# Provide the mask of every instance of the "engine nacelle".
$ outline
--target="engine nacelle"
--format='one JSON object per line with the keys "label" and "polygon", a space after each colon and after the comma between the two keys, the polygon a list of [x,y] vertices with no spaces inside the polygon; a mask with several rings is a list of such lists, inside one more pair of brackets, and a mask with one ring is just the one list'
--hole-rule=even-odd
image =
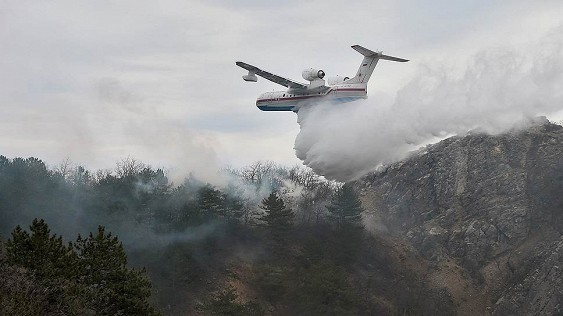
{"label": "engine nacelle", "polygon": [[327,79],[328,84],[331,85],[336,85],[344,83],[344,81],[348,80],[350,78],[348,77],[343,77],[338,75],[335,77],[331,77]]}
{"label": "engine nacelle", "polygon": [[303,70],[302,75],[302,76],[305,80],[312,81],[320,79],[323,79],[325,76],[325,74],[323,70],[319,70],[311,68]]}

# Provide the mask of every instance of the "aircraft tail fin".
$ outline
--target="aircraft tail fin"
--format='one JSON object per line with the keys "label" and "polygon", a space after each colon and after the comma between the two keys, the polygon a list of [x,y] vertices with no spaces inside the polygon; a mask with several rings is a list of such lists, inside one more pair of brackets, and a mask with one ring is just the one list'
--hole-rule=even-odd
{"label": "aircraft tail fin", "polygon": [[356,76],[346,81],[346,83],[367,83],[369,80],[377,63],[380,59],[398,62],[408,62],[409,60],[382,54],[382,51],[376,52],[372,51],[359,45],[354,45],[351,47],[363,55],[365,56],[357,72]]}

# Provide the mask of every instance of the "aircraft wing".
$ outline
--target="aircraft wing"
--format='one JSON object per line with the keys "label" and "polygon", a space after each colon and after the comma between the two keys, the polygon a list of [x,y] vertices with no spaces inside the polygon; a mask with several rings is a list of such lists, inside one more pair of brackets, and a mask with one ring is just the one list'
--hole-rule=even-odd
{"label": "aircraft wing", "polygon": [[307,85],[282,77],[260,69],[257,67],[239,61],[235,64],[253,73],[266,79],[281,85],[289,88],[293,88],[306,89]]}

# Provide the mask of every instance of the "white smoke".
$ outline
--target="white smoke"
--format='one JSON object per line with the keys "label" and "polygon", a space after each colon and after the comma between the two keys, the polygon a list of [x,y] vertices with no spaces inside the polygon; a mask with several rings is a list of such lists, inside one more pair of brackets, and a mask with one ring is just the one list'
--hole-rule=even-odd
{"label": "white smoke", "polygon": [[340,105],[322,104],[300,110],[297,121],[302,128],[295,141],[296,154],[305,164],[326,177],[343,181],[355,179],[379,166],[402,159],[412,150],[429,141],[455,134],[462,135],[475,128],[494,134],[506,131],[526,119],[539,115],[549,115],[563,109],[563,27],[559,27],[523,49],[507,48],[495,48],[475,54],[464,69],[443,66],[437,61],[420,68],[418,74],[400,90],[391,105],[379,104],[377,100],[366,100]]}

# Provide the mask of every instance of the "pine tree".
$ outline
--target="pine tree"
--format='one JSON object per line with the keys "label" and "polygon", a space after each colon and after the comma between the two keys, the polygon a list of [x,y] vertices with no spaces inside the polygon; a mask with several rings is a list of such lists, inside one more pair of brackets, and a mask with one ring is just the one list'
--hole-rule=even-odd
{"label": "pine tree", "polygon": [[[76,314],[82,312],[81,289],[75,278],[77,263],[77,258],[70,245],[64,245],[61,236],[51,235],[49,227],[44,220],[34,219],[30,228],[30,233],[17,226],[12,233],[12,238],[6,242],[6,264],[13,267],[24,268],[29,274],[29,280],[36,280],[36,287],[45,289],[42,295],[48,304],[43,307],[47,309],[55,309],[64,314]],[[13,292],[8,294],[17,296],[17,292]],[[46,316],[50,311],[43,310]]]}
{"label": "pine tree", "polygon": [[223,200],[225,212],[228,222],[234,222],[241,219],[245,212],[245,200],[242,189],[230,183],[225,189],[223,196]]}
{"label": "pine tree", "polygon": [[363,235],[362,214],[363,210],[359,196],[350,184],[344,184],[332,197],[330,205],[327,206],[328,212],[328,219],[335,225],[336,229],[333,233],[334,240],[331,244],[330,258],[340,265],[346,266],[355,261],[359,254],[359,249],[363,249],[361,245],[364,241]]}
{"label": "pine tree", "polygon": [[291,209],[286,208],[282,199],[274,191],[267,197],[262,202],[261,208],[267,212],[261,219],[265,222],[267,227],[272,235],[272,239],[277,246],[284,245],[293,224],[294,214]]}
{"label": "pine tree", "polygon": [[212,186],[208,184],[200,189],[198,192],[199,194],[199,205],[204,219],[209,220],[218,219],[216,218],[225,217],[225,210],[223,206],[223,197],[220,191],[216,189]]}
{"label": "pine tree", "polygon": [[145,271],[126,268],[127,258],[122,243],[110,233],[105,233],[105,228],[99,225],[97,235],[90,234],[88,238],[78,237],[74,246],[79,259],[79,271],[78,275],[80,284],[85,288],[85,296],[87,307],[95,311],[97,315],[152,315],[156,313],[148,302],[151,284],[145,275]]}
{"label": "pine tree", "polygon": [[76,261],[74,254],[69,246],[63,244],[62,237],[54,234],[50,235],[50,229],[43,219],[34,219],[30,228],[31,234],[24,230],[18,225],[11,234],[13,237],[6,242],[6,259],[8,264],[20,266],[32,271],[38,279],[46,279],[60,277],[66,277],[72,274]]}
{"label": "pine tree", "polygon": [[329,212],[328,216],[330,221],[336,224],[337,228],[358,228],[362,227],[362,215],[363,210],[359,196],[350,184],[344,184],[341,189],[339,189],[333,197],[330,204],[327,208]]}

